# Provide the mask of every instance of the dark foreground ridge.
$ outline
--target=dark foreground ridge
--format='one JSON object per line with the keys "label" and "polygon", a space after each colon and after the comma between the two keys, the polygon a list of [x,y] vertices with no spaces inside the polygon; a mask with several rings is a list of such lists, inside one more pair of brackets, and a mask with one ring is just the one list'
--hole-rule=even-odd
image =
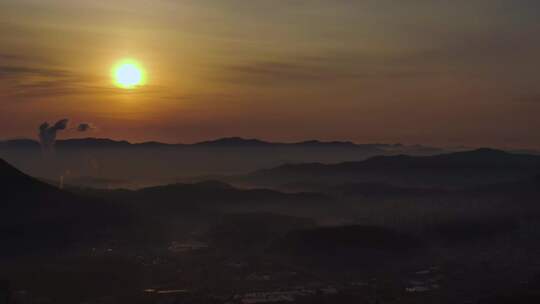
{"label": "dark foreground ridge", "polygon": [[0,203],[0,235],[4,246],[1,254],[16,254],[32,252],[36,253],[41,250],[58,249],[75,243],[100,237],[113,226],[126,225],[127,216],[118,208],[112,204],[102,201],[98,201],[64,191],[26,175],[0,159],[0,181],[2,188]]}

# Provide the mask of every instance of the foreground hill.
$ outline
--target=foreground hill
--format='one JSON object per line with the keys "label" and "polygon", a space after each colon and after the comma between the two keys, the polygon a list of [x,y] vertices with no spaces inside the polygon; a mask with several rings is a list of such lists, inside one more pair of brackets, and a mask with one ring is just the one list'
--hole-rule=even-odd
{"label": "foreground hill", "polygon": [[115,206],[106,202],[93,200],[64,191],[33,178],[16,169],[4,161],[0,159],[0,181],[2,188],[0,206],[0,236],[6,249],[1,254],[7,254],[11,252],[24,252],[32,248],[49,249],[60,247],[67,244],[95,238],[109,230],[114,226],[126,223],[126,214]]}
{"label": "foreground hill", "polygon": [[261,185],[278,187],[285,184],[296,182],[317,182],[329,184],[334,184],[367,182],[386,183],[405,186],[426,187],[461,187],[511,181],[530,177],[540,172],[540,156],[510,153],[498,150],[486,149],[429,156],[408,156],[404,155],[392,156],[375,156],[364,161],[354,162],[346,162],[335,164],[308,163],[300,164],[289,164],[270,169],[257,171],[243,178],[244,182]]}
{"label": "foreground hill", "polygon": [[314,206],[318,203],[328,202],[332,198],[323,194],[307,192],[291,193],[285,193],[273,190],[263,189],[240,189],[221,182],[213,181],[206,181],[197,183],[181,183],[145,188],[137,190],[94,190],[90,189],[82,190],[82,193],[129,204],[129,206],[137,208],[143,214],[147,215],[162,216],[167,218],[180,216],[193,211],[201,212],[234,211],[258,210],[260,208],[284,206],[290,208],[297,206]]}
{"label": "foreground hill", "polygon": [[2,185],[2,195],[3,197],[1,205],[2,211],[2,223],[23,221],[27,219],[42,219],[59,217],[73,213],[79,208],[88,206],[88,202],[48,184],[42,182],[27,175],[16,169],[4,161],[0,159],[0,182]]}
{"label": "foreground hill", "polygon": [[178,235],[168,230],[182,228],[181,226],[198,220],[203,222],[223,212],[248,211],[255,211],[275,208],[290,209],[295,206],[312,207],[316,204],[327,202],[329,198],[325,195],[313,193],[298,193],[292,194],[263,189],[239,189],[220,182],[204,182],[193,184],[177,184],[145,188],[138,190],[100,190],[71,188],[63,190],[31,177],[16,169],[4,161],[0,159],[0,181],[2,185],[2,199],[0,205],[0,235],[5,246],[25,252],[38,248],[43,249],[61,248],[66,245],[90,241],[107,240],[118,238],[138,242]]}

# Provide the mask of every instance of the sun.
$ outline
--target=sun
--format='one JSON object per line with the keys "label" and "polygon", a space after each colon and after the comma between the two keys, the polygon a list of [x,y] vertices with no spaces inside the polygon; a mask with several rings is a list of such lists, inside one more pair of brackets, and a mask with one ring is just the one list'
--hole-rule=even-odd
{"label": "sun", "polygon": [[114,83],[117,87],[125,89],[133,89],[141,86],[145,84],[146,79],[144,70],[141,66],[136,60],[130,59],[125,59],[120,61],[113,67],[112,71],[112,75]]}

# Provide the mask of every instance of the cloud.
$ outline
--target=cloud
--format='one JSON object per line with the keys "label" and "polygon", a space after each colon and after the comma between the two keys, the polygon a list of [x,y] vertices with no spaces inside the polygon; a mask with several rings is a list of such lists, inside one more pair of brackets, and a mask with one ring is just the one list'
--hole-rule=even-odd
{"label": "cloud", "polygon": [[365,74],[316,63],[299,60],[291,61],[260,61],[237,65],[228,66],[224,68],[224,81],[258,84],[287,83],[294,82],[310,82],[333,81],[337,80],[361,78],[366,77]]}
{"label": "cloud", "polygon": [[7,53],[0,53],[0,98],[6,101],[30,101],[34,100],[79,95],[90,96],[111,93],[116,89],[110,86],[103,85],[103,78],[84,74],[65,68],[60,68],[50,60],[37,56],[26,56]]}
{"label": "cloud", "polygon": [[[0,53],[0,101],[31,101],[70,96],[103,96],[118,93],[118,89],[112,86],[107,84],[107,80],[102,77],[79,73],[70,69],[58,68],[44,60],[37,57],[25,57],[14,55]],[[154,95],[158,95],[163,93],[162,87],[154,86],[145,86],[137,90],[137,94]]]}
{"label": "cloud", "polygon": [[0,67],[0,79],[16,79],[22,76],[40,76],[45,77],[58,78],[69,77],[70,73],[64,70],[47,68],[43,68],[20,66],[14,66],[4,65]]}
{"label": "cloud", "polygon": [[36,100],[34,99],[57,97],[79,95],[96,95],[113,92],[114,88],[98,85],[99,79],[85,75],[78,74],[66,69],[51,68],[36,66],[28,66],[20,64],[0,65],[0,96],[7,100],[19,101]]}
{"label": "cloud", "polygon": [[416,65],[400,63],[397,56],[363,54],[351,52],[312,55],[278,61],[255,61],[243,64],[228,66],[223,69],[222,77],[217,80],[235,83],[257,85],[293,85],[301,83],[323,83],[353,80],[408,78],[414,78],[435,72]]}
{"label": "cloud", "polygon": [[12,54],[0,53],[0,63],[4,61],[12,61],[21,60],[25,57],[23,57],[19,55]]}

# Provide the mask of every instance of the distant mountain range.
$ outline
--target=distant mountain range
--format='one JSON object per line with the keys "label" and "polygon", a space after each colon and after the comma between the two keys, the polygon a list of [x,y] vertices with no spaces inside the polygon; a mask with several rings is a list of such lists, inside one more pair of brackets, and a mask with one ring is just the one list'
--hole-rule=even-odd
{"label": "distant mountain range", "polygon": [[269,142],[256,139],[246,139],[238,137],[230,137],[190,144],[171,144],[156,142],[133,143],[102,138],[88,138],[57,140],[55,146],[55,152],[43,155],[38,142],[30,139],[9,140],[0,142],[0,157],[6,160],[32,175],[51,180],[55,180],[69,172],[67,178],[75,178],[88,177],[103,180],[122,180],[129,183],[147,185],[173,182],[182,178],[205,175],[245,173],[259,169],[273,167],[286,163],[314,162],[331,163],[362,160],[377,155],[394,155],[398,154],[421,155],[431,155],[445,152],[441,149],[417,145],[409,146],[398,144],[358,144],[346,141],[321,141],[315,140],[292,143]]}
{"label": "distant mountain range", "polygon": [[[422,157],[404,156],[376,156],[364,161],[333,164],[291,164],[254,172],[248,175],[232,177],[252,184],[273,186],[278,189],[286,183],[300,187],[289,193],[261,188],[253,189],[241,189],[219,181],[175,184],[132,190],[105,190],[70,188],[63,190],[26,175],[0,159],[0,182],[3,186],[0,203],[0,236],[5,246],[12,249],[1,254],[18,254],[22,252],[31,252],[37,248],[59,249],[68,244],[99,240],[108,234],[124,240],[132,238],[167,241],[167,237],[175,237],[173,228],[197,220],[204,222],[223,213],[246,212],[303,212],[314,216],[329,212],[329,208],[342,208],[344,202],[354,205],[362,205],[378,198],[407,199],[444,197],[448,199],[463,197],[496,199],[511,202],[518,200],[511,208],[523,208],[525,214],[537,209],[535,202],[540,194],[540,157],[488,149],[470,151]],[[377,230],[368,227],[352,226],[348,228],[313,230],[284,235],[275,248],[287,247],[298,253],[335,246],[355,249],[349,253],[357,255],[356,246],[360,249],[367,243],[374,248],[385,249],[387,245],[400,240],[400,248],[406,248],[417,241],[402,235],[396,235],[393,231]],[[256,240],[259,233],[275,233],[261,228],[259,232],[243,235],[238,241]],[[453,237],[456,224],[441,228],[443,233],[449,232]],[[290,219],[290,224],[297,222],[308,228],[311,224],[299,219]],[[248,227],[264,221],[249,218]],[[243,230],[243,225],[227,225],[230,229]],[[372,240],[366,237],[374,233],[379,236]],[[281,225],[289,224],[284,218]],[[304,246],[308,242],[316,247]],[[336,237],[344,233],[345,238]]]}
{"label": "distant mountain range", "polygon": [[321,183],[331,185],[337,185],[345,183],[386,183],[398,186],[429,187],[462,187],[518,180],[530,177],[540,173],[540,156],[523,154],[516,154],[498,150],[484,148],[471,151],[460,152],[428,156],[409,156],[405,155],[389,156],[376,156],[363,161],[332,164],[313,163],[293,164],[287,164],[270,169],[258,170],[237,180],[260,186],[278,187],[295,183]]}
{"label": "distant mountain range", "polygon": [[[171,144],[152,141],[139,143],[131,143],[127,141],[119,140],[121,141],[104,138],[86,138],[57,140],[56,145],[61,148],[78,147],[177,147],[258,147],[281,146],[324,147],[361,148],[386,149],[396,149],[406,147],[400,144],[382,144],[378,143],[370,144],[358,144],[348,141],[327,141],[311,140],[291,143],[271,142],[255,139],[247,139],[239,137],[227,137],[190,144],[185,144],[181,143],[175,144]],[[0,148],[39,148],[39,142],[31,139],[16,139],[10,140],[0,141]],[[412,147],[419,149],[423,149],[436,151],[440,149],[417,145]]]}

